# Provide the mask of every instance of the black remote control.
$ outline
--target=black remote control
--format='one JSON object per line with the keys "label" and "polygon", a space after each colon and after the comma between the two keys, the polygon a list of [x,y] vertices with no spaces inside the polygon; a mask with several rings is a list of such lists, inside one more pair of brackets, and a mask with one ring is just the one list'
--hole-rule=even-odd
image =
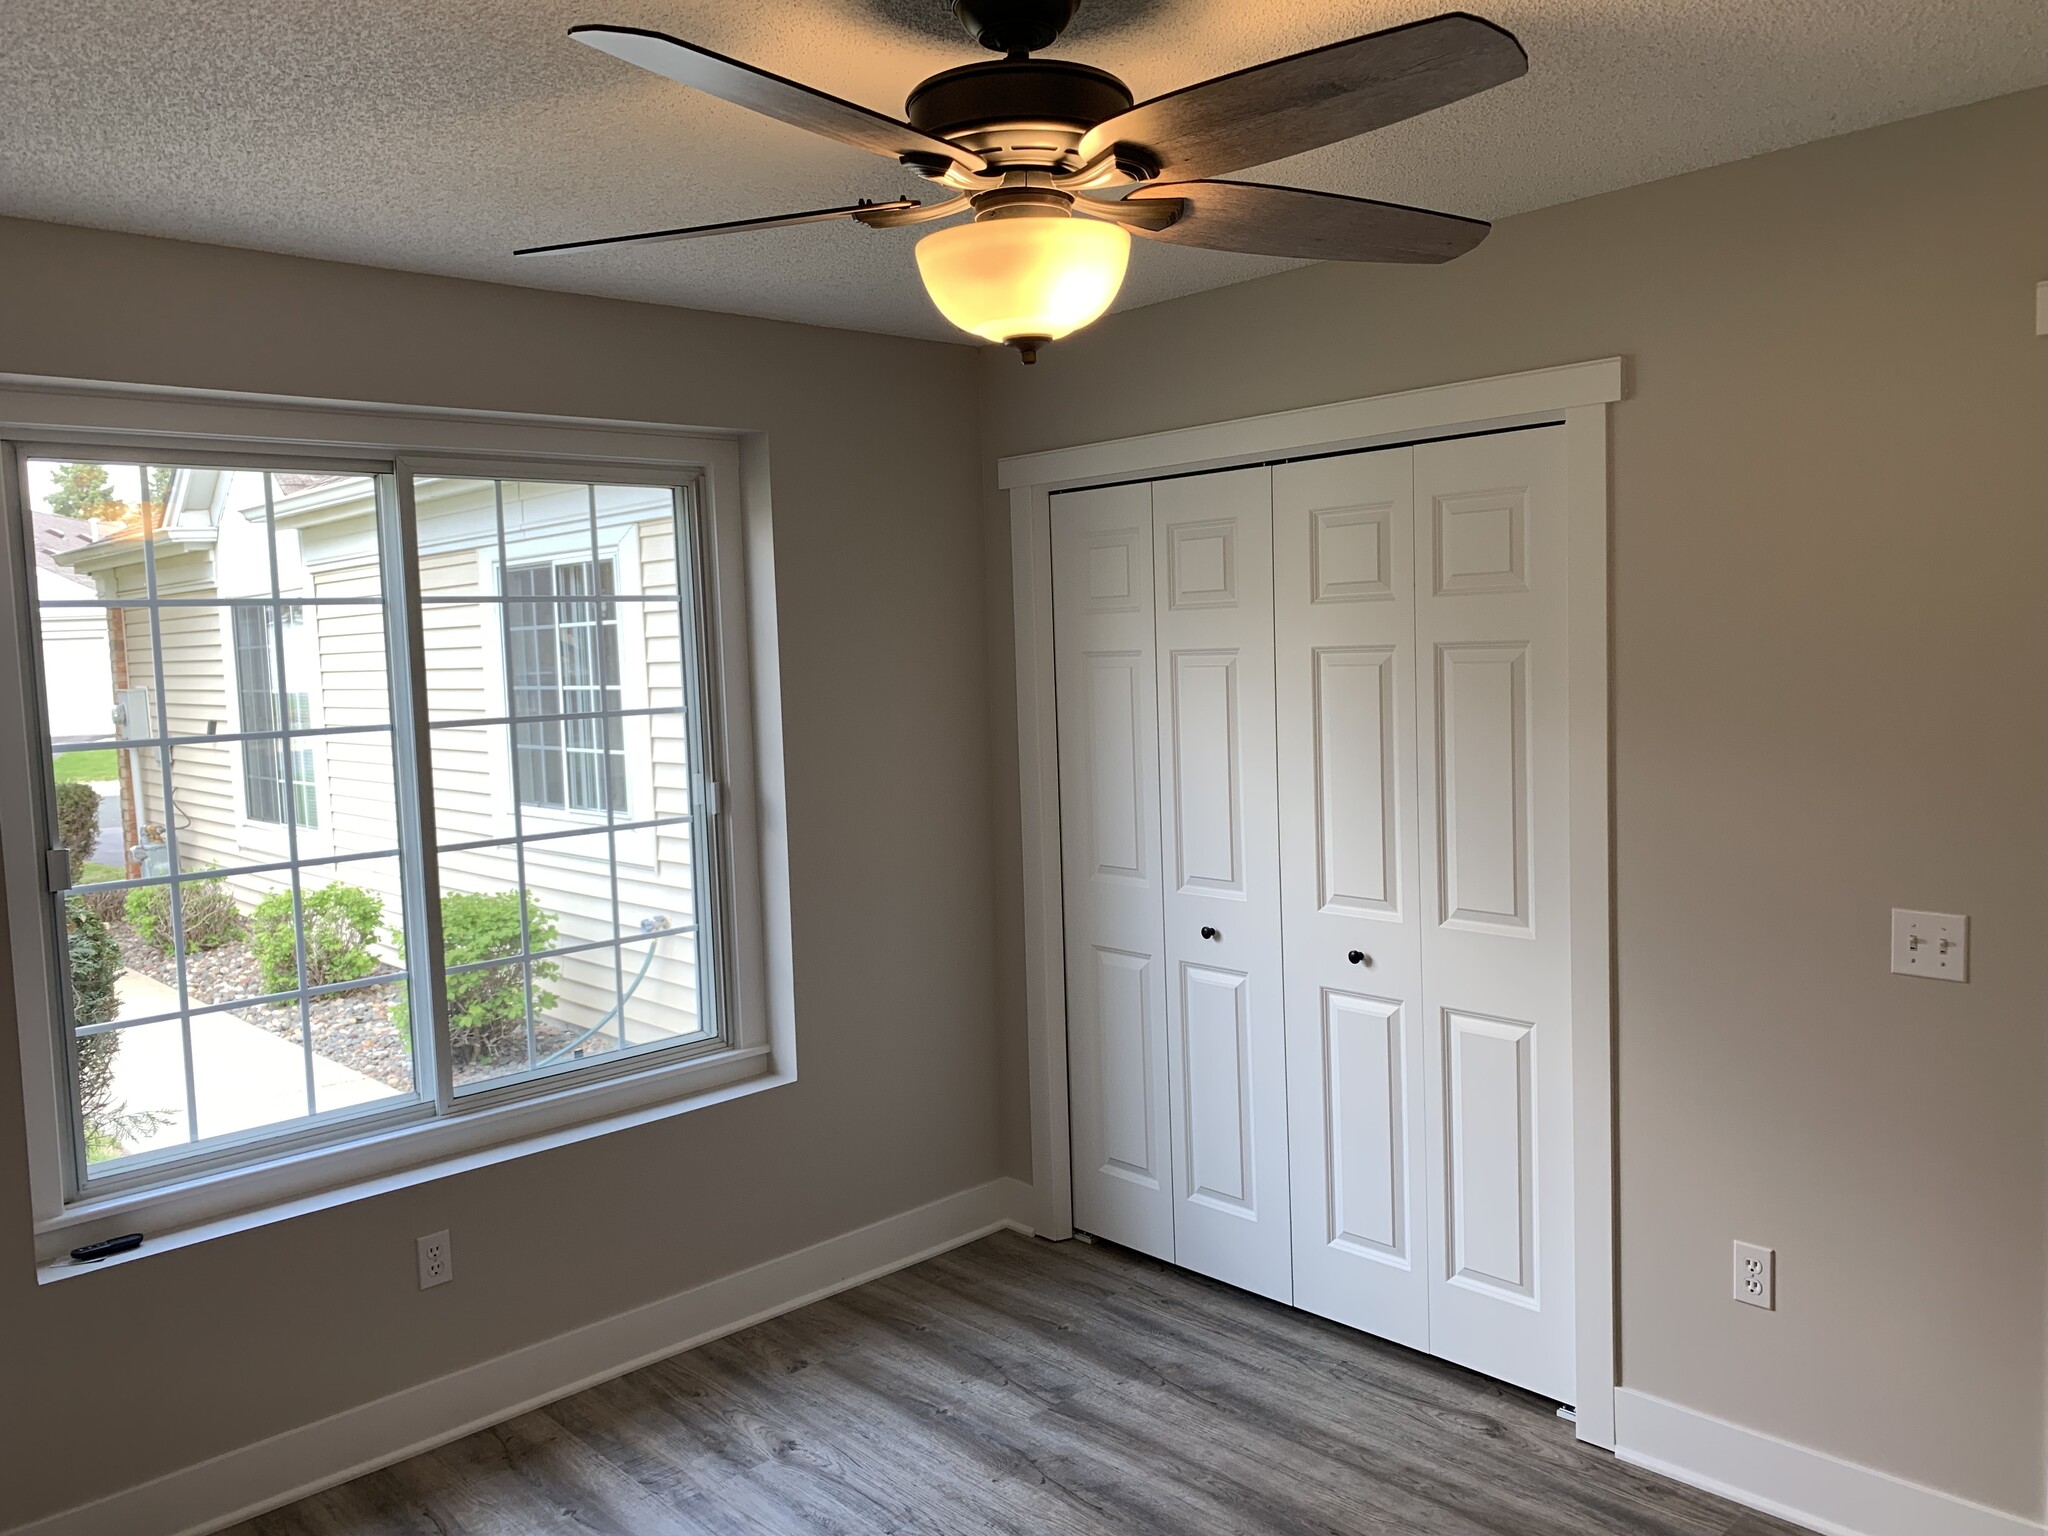
{"label": "black remote control", "polygon": [[89,1244],[71,1250],[70,1257],[75,1263],[89,1263],[134,1250],[143,1244],[144,1236],[140,1233],[132,1233]]}

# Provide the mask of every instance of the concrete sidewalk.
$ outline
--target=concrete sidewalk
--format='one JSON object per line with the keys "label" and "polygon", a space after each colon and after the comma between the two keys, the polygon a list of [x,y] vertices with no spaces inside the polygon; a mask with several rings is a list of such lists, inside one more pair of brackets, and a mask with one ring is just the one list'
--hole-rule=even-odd
{"label": "concrete sidewalk", "polygon": [[[226,1012],[203,1014],[191,1020],[194,1085],[198,1116],[197,1136],[209,1138],[304,1116],[308,1113],[306,1060],[300,1044]],[[114,1069],[115,1096],[125,1114],[152,1112],[160,1117],[156,1126],[123,1141],[124,1154],[181,1145],[194,1137],[188,1122],[183,1034],[178,1020],[172,1019],[123,1030]],[[312,1063],[315,1113],[396,1096],[388,1085],[315,1054]],[[147,1017],[177,1010],[177,991],[150,977],[129,970],[117,982],[121,1018]]]}

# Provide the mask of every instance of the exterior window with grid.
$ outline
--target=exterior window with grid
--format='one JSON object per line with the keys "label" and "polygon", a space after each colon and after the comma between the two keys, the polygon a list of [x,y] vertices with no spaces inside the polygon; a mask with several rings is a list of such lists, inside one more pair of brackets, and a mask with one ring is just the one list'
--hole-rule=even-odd
{"label": "exterior window with grid", "polygon": [[603,813],[627,808],[626,765],[620,721],[621,679],[617,606],[590,599],[615,597],[614,561],[605,559],[520,564],[506,570],[510,713],[527,721],[537,716],[556,717],[514,726],[519,802],[528,807]]}
{"label": "exterior window with grid", "polygon": [[8,503],[20,516],[11,568],[35,572],[23,676],[41,779],[22,797],[22,846],[54,849],[40,922],[64,984],[52,1023],[67,1133],[66,1200],[152,1188],[324,1142],[341,1143],[542,1096],[569,1079],[632,1082],[642,1066],[714,1061],[735,1042],[723,988],[720,841],[699,836],[701,764],[714,733],[701,684],[705,561],[689,479],[657,485],[412,474],[397,463],[343,472],[24,457]]}
{"label": "exterior window with grid", "polygon": [[[243,603],[232,607],[237,700],[244,733],[280,731],[276,668],[278,624],[272,621],[280,613],[285,632],[304,626],[304,605],[260,605]],[[314,749],[297,743],[288,749],[284,738],[251,736],[242,747],[244,804],[251,821],[282,825],[288,800],[299,828],[317,827],[317,803]],[[285,721],[293,733],[311,730],[310,694],[303,690],[284,693]]]}

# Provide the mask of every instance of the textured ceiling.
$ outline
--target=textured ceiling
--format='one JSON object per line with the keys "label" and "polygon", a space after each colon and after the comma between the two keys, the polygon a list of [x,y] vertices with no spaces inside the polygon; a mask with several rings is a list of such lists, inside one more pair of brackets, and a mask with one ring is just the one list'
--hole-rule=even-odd
{"label": "textured ceiling", "polygon": [[[750,115],[568,42],[565,28],[589,20],[662,29],[888,112],[922,76],[981,56],[958,31],[946,0],[341,0],[8,0],[0,59],[0,213],[869,330],[957,339],[922,297],[910,256],[917,231],[873,232],[846,223],[515,263],[513,246],[929,191],[889,162]],[[1466,0],[1519,36],[1533,59],[1528,77],[1461,105],[1258,172],[1258,177],[1493,218],[2048,82],[2048,5],[2041,0]],[[1054,51],[1114,70],[1143,98],[1214,74],[1454,7],[1446,0],[1085,0],[1078,22]],[[1139,243],[1122,307],[1243,280],[1287,263]]]}

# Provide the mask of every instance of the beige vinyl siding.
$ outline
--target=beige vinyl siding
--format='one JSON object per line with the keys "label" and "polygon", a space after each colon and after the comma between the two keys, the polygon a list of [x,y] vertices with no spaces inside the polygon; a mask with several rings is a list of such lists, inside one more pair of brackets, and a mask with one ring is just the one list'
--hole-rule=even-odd
{"label": "beige vinyl siding", "polygon": [[[167,810],[163,788],[163,754],[155,748],[133,750],[130,758],[139,798],[138,830],[157,824],[174,831],[181,865],[187,871],[245,865],[271,856],[243,849],[238,791],[239,753],[234,745],[209,738],[209,722],[222,732],[236,729],[225,671],[231,642],[225,605],[160,609],[162,684],[159,688],[149,612],[138,607],[121,611],[128,688],[147,690],[155,718],[131,732],[171,737],[172,804]],[[187,598],[213,596],[211,554],[205,551],[173,554],[159,549],[156,574],[159,596]],[[148,589],[141,559],[117,569],[117,595],[142,597]]]}
{"label": "beige vinyl siding", "polygon": [[[616,915],[603,815],[541,808],[514,811],[508,729],[463,723],[507,712],[499,609],[493,604],[427,602],[422,616],[429,690],[433,806],[439,845],[511,837],[517,831],[582,829],[562,842],[527,845],[526,886],[558,925],[561,946],[640,933],[641,920],[660,914],[678,931],[693,923],[690,827],[619,832]],[[232,622],[224,605],[163,611],[164,704],[174,736],[174,775],[181,866],[230,871],[287,857],[287,828],[247,821],[241,801],[242,747],[205,737],[209,720],[225,733],[237,730]],[[313,739],[319,825],[297,830],[307,889],[338,879],[378,895],[393,926],[402,913],[397,859],[329,865],[323,859],[398,846],[392,734],[378,732]],[[311,693],[315,730],[391,724],[383,607],[303,606],[319,679],[287,676],[287,689]],[[622,700],[627,708],[683,702],[683,645],[677,609],[668,603],[619,604]],[[689,814],[688,727],[679,716],[629,718],[624,724],[630,820]],[[379,597],[381,579],[367,499],[359,515],[327,519],[304,533],[304,560],[315,599]],[[680,933],[663,942],[627,1009],[628,1037],[695,1028],[695,945]],[[592,1026],[616,1004],[621,975],[610,952],[559,957],[560,977],[542,983],[558,1000],[550,1015],[577,1029]],[[673,591],[678,573],[673,528],[653,521],[619,533],[620,586]],[[498,591],[495,552],[453,548],[425,554],[419,566],[423,597]],[[515,889],[519,871],[511,848],[442,853],[441,878],[445,890],[488,893]],[[200,596],[215,591],[214,561],[203,549],[158,560],[160,596]],[[127,644],[130,684],[156,688],[148,627],[140,610],[131,613]],[[158,755],[137,751],[143,823],[164,821]],[[244,910],[288,880],[272,873],[227,876]],[[143,567],[139,560],[102,576],[108,594],[143,595]],[[641,962],[637,943],[623,957],[623,981],[630,987]]]}

